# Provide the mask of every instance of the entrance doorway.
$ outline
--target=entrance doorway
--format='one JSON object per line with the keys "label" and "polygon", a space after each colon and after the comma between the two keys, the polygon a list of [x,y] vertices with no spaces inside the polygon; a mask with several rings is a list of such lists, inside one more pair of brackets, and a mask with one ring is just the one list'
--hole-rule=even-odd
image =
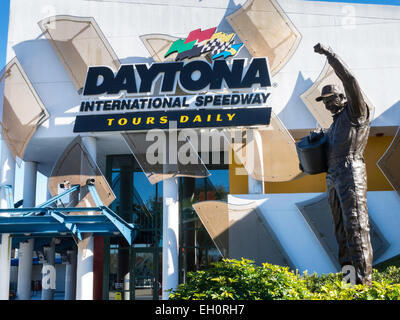
{"label": "entrance doorway", "polygon": [[[139,300],[152,299],[156,300],[161,298],[162,269],[162,207],[163,183],[151,184],[132,155],[115,155],[107,157],[107,178],[117,198],[111,205],[111,209],[123,218],[127,222],[136,224],[140,229],[131,247],[121,236],[110,237],[105,240],[103,295],[103,299]],[[220,260],[222,257],[201,221],[192,208],[192,204],[200,201],[213,200],[226,201],[229,193],[229,168],[227,164],[206,164],[211,176],[197,179],[185,177],[179,178],[180,231],[179,238],[179,283],[185,283],[187,272],[205,269],[213,262]],[[223,153],[220,158],[224,159]]]}
{"label": "entrance doorway", "polygon": [[133,269],[134,285],[134,300],[156,300],[160,299],[161,295],[161,281],[160,272],[161,268],[160,264],[162,252],[160,249],[158,253],[152,250],[144,249],[132,249],[133,256],[132,254],[133,261],[135,261],[135,265]]}
{"label": "entrance doorway", "polygon": [[109,276],[107,296],[108,300],[159,300],[161,293],[161,279],[160,275],[161,265],[161,258],[162,252],[161,248],[138,248],[115,244],[110,244],[109,259],[109,269],[108,274]]}
{"label": "entrance doorway", "polygon": [[140,228],[131,247],[122,237],[111,237],[105,245],[104,275],[109,278],[103,281],[103,299],[132,300],[158,300],[161,283],[162,258],[161,233],[162,211],[162,183],[151,184],[132,155],[118,155],[107,157],[107,177],[117,198],[111,205],[112,210],[129,223],[136,224]]}

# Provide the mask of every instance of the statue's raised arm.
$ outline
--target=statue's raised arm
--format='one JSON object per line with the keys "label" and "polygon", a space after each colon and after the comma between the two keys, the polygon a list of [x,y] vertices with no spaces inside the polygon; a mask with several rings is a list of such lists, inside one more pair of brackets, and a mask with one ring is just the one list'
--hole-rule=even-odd
{"label": "statue's raised arm", "polygon": [[349,103],[348,106],[351,116],[355,118],[364,120],[368,115],[368,107],[365,102],[358,82],[354,76],[345,66],[337,55],[331,50],[326,48],[319,43],[313,48],[315,52],[326,56],[329,64],[331,65],[336,74],[342,82],[345,89],[346,96]]}

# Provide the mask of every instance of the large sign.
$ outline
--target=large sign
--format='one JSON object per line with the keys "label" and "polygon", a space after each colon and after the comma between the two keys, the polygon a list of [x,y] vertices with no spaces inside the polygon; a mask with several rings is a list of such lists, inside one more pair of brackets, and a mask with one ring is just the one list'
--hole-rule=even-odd
{"label": "large sign", "polygon": [[269,125],[271,114],[271,108],[260,107],[258,108],[211,109],[171,111],[158,111],[111,114],[91,115],[78,116],[75,123],[74,132],[118,131],[146,130],[155,129],[168,129],[173,126],[178,129],[189,128],[214,127],[233,127],[244,126]]}
{"label": "large sign", "polygon": [[[271,86],[268,67],[266,58],[253,58],[248,67],[244,67],[245,59],[234,59],[230,69],[226,60],[214,61],[212,65],[205,61],[199,60],[192,61],[188,63],[180,62],[175,62],[153,63],[150,67],[146,64],[122,65],[115,75],[110,67],[102,66],[89,67],[84,89],[83,94],[85,96],[108,94],[117,94],[124,90],[128,94],[142,94],[153,93],[156,80],[161,78],[161,93],[175,93],[178,81],[184,92],[192,93],[206,90],[211,91],[221,90],[222,88],[231,89],[249,89],[256,85],[262,88],[266,88]],[[136,75],[139,79],[137,82]]]}
{"label": "large sign", "polygon": [[[267,58],[233,59],[229,62],[226,58],[234,56],[242,46],[233,42],[234,34],[215,33],[216,27],[203,31],[199,29],[191,32],[187,38],[174,41],[165,55],[177,53],[175,61],[159,63],[122,65],[116,73],[107,66],[89,66],[82,94],[84,98],[80,106],[80,114],[76,119],[74,132],[147,130],[151,129],[169,129],[171,120],[176,122],[177,128],[222,127],[265,125],[269,124],[271,109],[266,104],[270,93],[266,91],[271,85]],[[194,59],[187,62],[181,60],[200,56],[212,53],[212,62]],[[187,95],[176,96],[177,88],[184,91]]]}
{"label": "large sign", "polygon": [[250,106],[265,105],[271,93],[257,92],[253,93],[214,94],[201,94],[193,96],[153,97],[149,97],[106,99],[100,99],[81,102],[80,111],[85,113],[97,111],[107,112],[112,111],[132,111],[139,110],[143,111],[152,109],[157,110],[161,109],[166,110],[191,108],[232,107],[242,106],[245,105]]}

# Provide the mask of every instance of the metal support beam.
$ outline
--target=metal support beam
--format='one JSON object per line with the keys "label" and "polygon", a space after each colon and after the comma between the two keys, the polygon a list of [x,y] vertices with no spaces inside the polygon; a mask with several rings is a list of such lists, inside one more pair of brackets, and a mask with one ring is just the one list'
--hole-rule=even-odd
{"label": "metal support beam", "polygon": [[136,227],[132,224],[127,223],[126,221],[121,218],[115,213],[110,209],[107,207],[103,206],[102,209],[103,209],[103,213],[121,233],[131,246],[136,235],[136,231],[137,227]]}
{"label": "metal support beam", "polygon": [[125,238],[128,242],[131,246],[136,232],[133,225],[128,223],[110,209],[102,204],[102,202],[95,188],[93,181],[87,183],[88,188],[97,206],[102,209],[102,213],[113,223]]}
{"label": "metal support beam", "polygon": [[[71,194],[72,192],[79,191],[80,187],[79,185],[75,185],[60,194],[52,198],[37,206],[35,207],[38,208],[45,208],[49,206],[53,203],[65,196]],[[29,212],[24,214],[25,216],[29,216],[34,214],[36,212],[36,213],[39,211],[35,211],[35,212]],[[39,212],[41,212],[40,210]]]}
{"label": "metal support beam", "polygon": [[66,216],[60,212],[52,210],[49,210],[50,215],[55,219],[62,224],[74,235],[80,240],[82,240],[82,236],[76,224],[71,222],[66,222],[66,220],[67,216]]}

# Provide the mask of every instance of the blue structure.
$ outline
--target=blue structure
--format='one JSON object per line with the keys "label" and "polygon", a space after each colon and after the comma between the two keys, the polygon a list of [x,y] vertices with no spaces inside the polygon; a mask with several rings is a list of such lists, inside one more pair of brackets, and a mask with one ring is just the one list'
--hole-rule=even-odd
{"label": "blue structure", "polygon": [[[12,197],[7,197],[11,200],[7,201],[10,209],[0,209],[0,214],[8,213],[8,217],[0,216],[0,234],[6,233],[21,241],[28,237],[59,237],[72,236],[75,241],[82,240],[84,233],[91,233],[95,235],[114,235],[120,233],[127,241],[131,245],[137,233],[137,226],[128,223],[107,207],[103,205],[97,192],[94,185],[94,180],[89,180],[86,186],[91,194],[96,204],[96,207],[77,208],[75,207],[52,207],[51,205],[63,197],[73,192],[78,192],[81,186],[77,185],[41,204],[33,208],[12,208],[11,201]],[[98,214],[88,215],[76,215],[75,212],[95,212]],[[11,191],[9,186],[3,186],[9,195]]]}

